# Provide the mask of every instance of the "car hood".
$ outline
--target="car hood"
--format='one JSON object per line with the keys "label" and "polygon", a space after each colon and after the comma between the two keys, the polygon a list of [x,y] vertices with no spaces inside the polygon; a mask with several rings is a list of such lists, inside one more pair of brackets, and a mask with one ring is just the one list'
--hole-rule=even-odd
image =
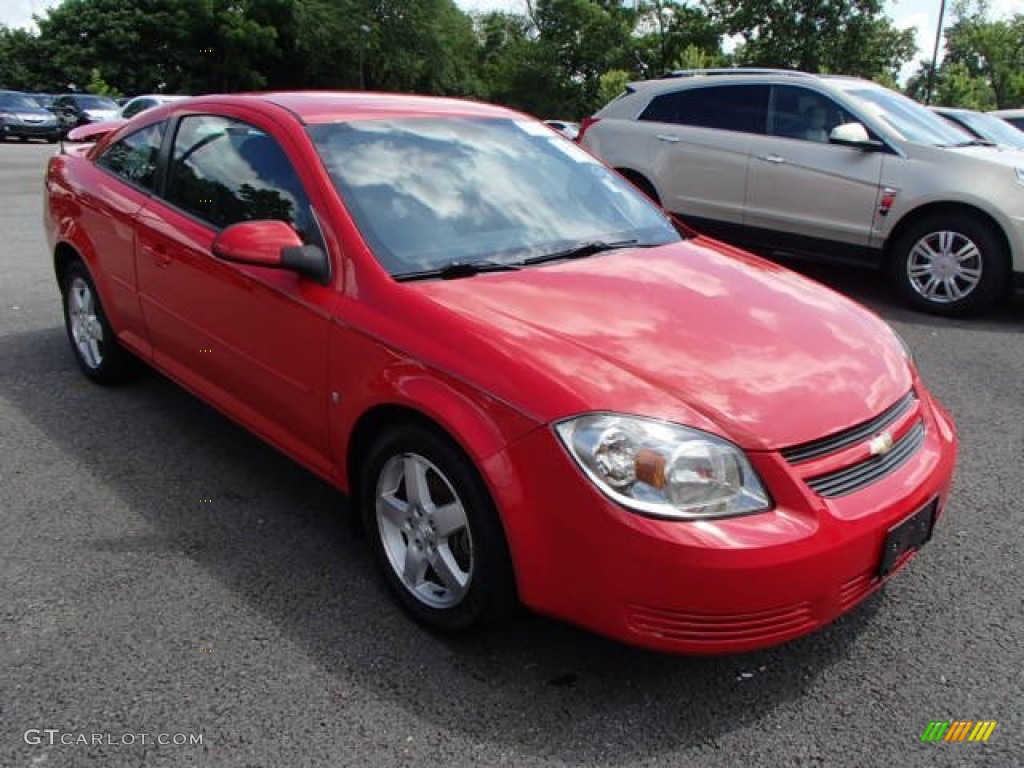
{"label": "car hood", "polygon": [[7,111],[11,114],[21,120],[31,122],[36,122],[54,119],[54,114],[46,110],[41,108],[39,109],[20,109]]}
{"label": "car hood", "polygon": [[[457,280],[408,284],[460,320],[454,326],[470,336],[460,356],[457,349],[446,363],[465,379],[546,422],[589,410],[625,412],[678,421],[720,433],[748,449],[773,449],[813,440],[872,418],[908,391],[914,379],[901,346],[883,321],[853,302],[791,271],[705,239],[652,248],[610,252],[592,258]],[[487,354],[488,365],[481,365],[478,354]],[[475,344],[485,337],[486,352]]]}
{"label": "car hood", "polygon": [[953,152],[962,156],[975,158],[1011,168],[1024,168],[1024,150],[1005,146],[975,146],[944,148],[939,148],[945,152]]}

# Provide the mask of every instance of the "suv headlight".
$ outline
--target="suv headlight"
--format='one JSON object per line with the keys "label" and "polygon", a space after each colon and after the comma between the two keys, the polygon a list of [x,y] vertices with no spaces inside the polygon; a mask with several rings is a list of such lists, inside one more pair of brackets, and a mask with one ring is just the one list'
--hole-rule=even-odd
{"label": "suv headlight", "polygon": [[588,477],[610,498],[629,509],[650,516],[687,520],[726,517],[766,511],[772,506],[768,494],[742,450],[725,440],[698,430],[652,419],[607,413],[592,413],[568,419],[555,425],[556,433]]}

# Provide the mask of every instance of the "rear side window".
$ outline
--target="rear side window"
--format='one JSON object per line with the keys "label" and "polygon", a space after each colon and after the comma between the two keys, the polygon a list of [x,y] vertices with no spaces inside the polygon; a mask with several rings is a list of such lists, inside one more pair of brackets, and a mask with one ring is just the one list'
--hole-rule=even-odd
{"label": "rear side window", "polygon": [[146,127],[130,134],[108,147],[97,159],[97,165],[105,168],[132,184],[150,190],[154,187],[156,164],[165,129],[166,124],[161,122]]}
{"label": "rear side window", "polygon": [[217,116],[197,115],[183,118],[176,133],[168,177],[166,196],[171,203],[219,228],[250,220],[280,220],[291,224],[307,242],[316,241],[315,225],[308,198],[293,166],[278,142],[259,128],[240,121]]}
{"label": "rear side window", "polygon": [[768,85],[727,85],[692,88],[656,96],[640,116],[640,120],[759,134],[765,133],[770,89]]}

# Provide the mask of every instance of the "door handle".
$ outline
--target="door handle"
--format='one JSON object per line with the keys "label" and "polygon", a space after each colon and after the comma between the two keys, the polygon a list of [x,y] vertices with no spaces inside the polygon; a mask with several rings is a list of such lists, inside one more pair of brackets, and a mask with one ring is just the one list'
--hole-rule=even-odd
{"label": "door handle", "polygon": [[781,164],[785,162],[785,159],[781,156],[774,154],[769,154],[765,155],[761,155],[757,158],[770,163],[777,164]]}
{"label": "door handle", "polygon": [[678,136],[667,134],[657,134],[656,137],[658,140],[670,143],[677,143],[681,140]]}
{"label": "door handle", "polygon": [[171,258],[167,251],[166,246],[160,244],[143,246],[143,249],[153,257],[159,267],[168,267],[171,263]]}

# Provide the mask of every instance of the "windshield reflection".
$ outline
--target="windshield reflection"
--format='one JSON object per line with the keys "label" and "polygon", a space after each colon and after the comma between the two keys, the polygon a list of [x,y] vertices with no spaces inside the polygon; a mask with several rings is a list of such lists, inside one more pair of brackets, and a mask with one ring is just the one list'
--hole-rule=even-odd
{"label": "windshield reflection", "polygon": [[493,261],[515,263],[587,242],[636,240],[638,245],[662,244],[680,239],[667,217],[631,186],[579,148],[538,123],[512,120],[446,117],[372,120],[312,126],[309,130],[325,166],[360,229],[384,267],[393,275],[441,269],[454,263]]}
{"label": "windshield reflection", "polygon": [[913,142],[938,146],[955,146],[971,140],[970,135],[949,123],[920,104],[907,97],[880,87],[847,88],[847,93],[859,102],[862,108],[877,119],[883,122],[905,140]]}

